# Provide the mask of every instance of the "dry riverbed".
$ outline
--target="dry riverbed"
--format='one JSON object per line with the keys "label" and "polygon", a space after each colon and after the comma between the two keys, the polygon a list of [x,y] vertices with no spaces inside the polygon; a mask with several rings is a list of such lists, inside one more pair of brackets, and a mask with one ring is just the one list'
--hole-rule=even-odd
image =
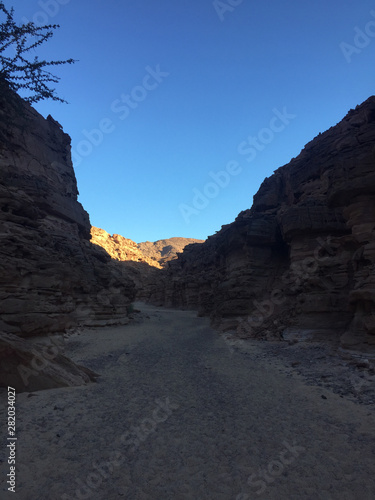
{"label": "dry riverbed", "polygon": [[156,308],[139,304],[140,312],[128,326],[83,330],[65,337],[65,353],[74,360],[100,374],[97,382],[81,387],[17,394],[17,494],[8,493],[6,485],[6,451],[1,451],[1,498],[14,498],[22,500],[112,499],[141,500],[305,500],[373,500],[375,496],[375,474],[374,377],[372,361],[335,353],[331,348],[321,344],[292,344],[236,340],[211,330],[207,319],[197,318],[196,313]]}

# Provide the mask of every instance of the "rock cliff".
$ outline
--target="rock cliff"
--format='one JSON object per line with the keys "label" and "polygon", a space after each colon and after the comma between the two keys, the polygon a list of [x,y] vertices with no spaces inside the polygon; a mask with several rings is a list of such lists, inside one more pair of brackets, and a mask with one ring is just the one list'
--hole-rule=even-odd
{"label": "rock cliff", "polygon": [[273,175],[265,180],[254,197],[252,209],[242,211],[233,223],[225,226],[201,245],[189,245],[177,259],[171,262],[161,278],[148,285],[147,294],[149,301],[161,305],[198,309],[200,315],[210,315],[213,324],[224,330],[234,330],[242,337],[299,339],[331,339],[349,349],[374,351],[375,343],[375,97],[371,97],[346,116],[341,122],[307,144],[298,157],[275,171]]}
{"label": "rock cliff", "polygon": [[[135,287],[123,267],[112,261],[107,253],[90,242],[90,224],[88,215],[77,200],[78,190],[70,155],[70,138],[52,117],[45,119],[13,92],[6,90],[0,94],[0,227],[1,249],[0,300],[0,326],[2,333],[26,337],[61,332],[78,324],[96,325],[127,321],[127,309],[135,294]],[[6,350],[0,349],[0,370]]]}

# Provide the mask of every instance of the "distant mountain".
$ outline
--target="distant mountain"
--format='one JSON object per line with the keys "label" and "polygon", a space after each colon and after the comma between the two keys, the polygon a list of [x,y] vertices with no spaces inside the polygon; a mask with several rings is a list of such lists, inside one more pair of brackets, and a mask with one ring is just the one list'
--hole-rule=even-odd
{"label": "distant mountain", "polygon": [[177,253],[181,253],[186,246],[192,243],[203,243],[204,240],[200,240],[191,238],[183,238],[175,237],[164,240],[159,240],[155,242],[145,242],[137,244],[134,241],[117,234],[111,235],[102,229],[93,227],[91,229],[91,242],[105,249],[112,258],[120,261],[145,263],[152,267],[161,268],[165,266],[167,262],[177,258]]}
{"label": "distant mountain", "polygon": [[126,238],[118,234],[113,234],[112,237],[109,233],[102,229],[92,226],[91,229],[91,242],[101,247],[114,259],[120,261],[144,263],[148,264],[150,266],[155,267],[160,269],[162,266],[154,259],[145,256],[134,241]]}
{"label": "distant mountain", "polygon": [[205,241],[191,238],[173,237],[172,238],[160,240],[153,242],[146,241],[138,244],[137,246],[143,254],[145,256],[160,263],[164,267],[168,261],[176,259],[178,253],[182,253],[185,247],[190,244],[197,243],[202,243]]}

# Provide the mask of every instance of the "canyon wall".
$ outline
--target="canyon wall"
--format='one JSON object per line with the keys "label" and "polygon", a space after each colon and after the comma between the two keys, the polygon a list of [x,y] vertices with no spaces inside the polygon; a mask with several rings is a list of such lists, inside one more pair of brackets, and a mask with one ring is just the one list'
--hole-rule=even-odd
{"label": "canyon wall", "polygon": [[341,122],[307,144],[299,156],[264,180],[254,199],[252,208],[241,212],[233,223],[225,226],[203,244],[187,246],[178,259],[169,263],[168,268],[157,281],[149,282],[143,293],[150,302],[160,305],[197,309],[200,315],[209,315],[214,326],[227,330],[235,330],[241,337],[299,339],[330,339],[349,349],[373,351],[375,344],[375,97],[371,97],[346,116]]}
{"label": "canyon wall", "polygon": [[[0,285],[0,326],[2,334],[13,334],[24,337],[49,334],[80,325],[97,325],[128,322],[127,310],[135,295],[135,285],[121,265],[113,261],[105,251],[90,242],[90,223],[88,215],[77,200],[78,193],[76,179],[70,156],[70,138],[52,117],[45,119],[13,92],[3,89],[0,98],[0,236],[1,240]],[[0,362],[6,356],[17,355],[3,337],[0,346]]]}
{"label": "canyon wall", "polygon": [[78,323],[97,323],[125,319],[127,315],[127,307],[134,297],[134,283],[126,277],[121,267],[116,265],[107,253],[90,242],[90,223],[88,215],[77,199],[78,193],[76,179],[70,156],[70,138],[50,116],[45,119],[14,93],[8,92],[0,95],[0,234],[1,240],[0,311],[2,331],[25,336],[61,331]]}

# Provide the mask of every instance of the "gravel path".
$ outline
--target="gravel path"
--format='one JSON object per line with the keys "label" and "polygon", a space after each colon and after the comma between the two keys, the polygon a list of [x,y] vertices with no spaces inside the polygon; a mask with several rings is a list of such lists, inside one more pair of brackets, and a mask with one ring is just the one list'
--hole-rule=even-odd
{"label": "gravel path", "polygon": [[274,356],[267,358],[264,345],[253,344],[246,350],[236,348],[209,327],[207,319],[197,318],[195,313],[156,308],[141,304],[141,317],[129,326],[87,330],[66,340],[66,354],[101,375],[97,382],[88,386],[19,394],[17,398],[17,494],[7,493],[4,477],[8,470],[7,452],[2,453],[0,497],[24,500],[96,499],[157,500],[247,500],[251,499],[278,500],[375,500],[375,442],[374,405],[360,405],[324,387],[310,385],[297,373],[286,370]]}

